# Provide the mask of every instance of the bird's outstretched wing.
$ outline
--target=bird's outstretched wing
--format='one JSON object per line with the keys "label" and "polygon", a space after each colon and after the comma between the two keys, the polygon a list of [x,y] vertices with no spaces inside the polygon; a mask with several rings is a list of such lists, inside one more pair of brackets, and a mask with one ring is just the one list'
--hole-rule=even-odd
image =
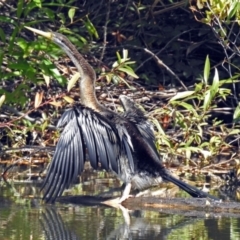
{"label": "bird's outstretched wing", "polygon": [[124,157],[131,160],[129,162],[129,167],[133,170],[133,160],[131,162],[133,150],[131,144],[131,140],[127,132],[119,126],[118,128],[102,115],[88,108],[87,108],[80,105],[66,111],[65,111],[58,123],[58,127],[60,128],[64,127],[56,147],[54,155],[47,172],[47,174],[42,187],[44,190],[44,195],[43,199],[47,202],[54,202],[57,197],[61,195],[64,190],[69,187],[74,180],[82,173],[86,159],[86,153],[85,149],[87,149],[90,163],[93,168],[96,169],[101,165],[101,167],[107,170],[111,170],[118,174],[119,170],[119,158]]}

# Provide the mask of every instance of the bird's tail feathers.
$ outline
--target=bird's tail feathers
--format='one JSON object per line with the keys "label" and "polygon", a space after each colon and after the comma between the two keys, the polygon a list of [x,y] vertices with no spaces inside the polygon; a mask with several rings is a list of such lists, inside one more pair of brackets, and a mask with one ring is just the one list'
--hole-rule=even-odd
{"label": "bird's tail feathers", "polygon": [[198,198],[209,198],[215,200],[219,200],[218,198],[211,195],[207,193],[202,191],[197,188],[186,183],[182,181],[167,173],[163,177],[164,181],[165,180],[173,183],[193,197]]}

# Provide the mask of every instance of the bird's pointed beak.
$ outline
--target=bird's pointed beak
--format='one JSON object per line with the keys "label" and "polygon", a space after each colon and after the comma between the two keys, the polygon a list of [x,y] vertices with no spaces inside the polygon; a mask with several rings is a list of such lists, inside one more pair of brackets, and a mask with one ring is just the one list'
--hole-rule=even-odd
{"label": "bird's pointed beak", "polygon": [[25,26],[25,28],[26,28],[31,31],[35,33],[51,40],[52,40],[53,36],[54,35],[50,32],[46,32],[33,28]]}

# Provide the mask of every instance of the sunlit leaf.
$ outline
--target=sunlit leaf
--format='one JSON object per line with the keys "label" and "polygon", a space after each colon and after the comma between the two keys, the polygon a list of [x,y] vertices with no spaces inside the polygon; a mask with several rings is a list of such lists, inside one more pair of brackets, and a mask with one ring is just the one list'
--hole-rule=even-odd
{"label": "sunlit leaf", "polygon": [[192,158],[191,157],[191,151],[188,147],[185,151],[186,157],[188,159]]}
{"label": "sunlit leaf", "polygon": [[194,93],[196,92],[194,91],[187,91],[183,92],[180,92],[175,95],[175,96],[170,99],[170,102],[172,102],[172,101],[180,99],[185,98],[193,94]]}
{"label": "sunlit leaf", "polygon": [[232,135],[239,134],[240,132],[240,130],[238,129],[234,129],[228,133],[228,135]]}
{"label": "sunlit leaf", "polygon": [[235,1],[234,3],[232,0],[230,5],[229,3],[229,7],[227,15],[227,20],[228,20],[232,19],[237,12],[238,11],[240,10],[240,5],[239,1]]}
{"label": "sunlit leaf", "polygon": [[3,94],[0,98],[0,108],[4,102],[6,98],[5,94],[4,96]]}
{"label": "sunlit leaf", "polygon": [[218,71],[215,67],[215,72],[212,85],[210,89],[211,91],[211,98],[213,99],[218,91],[219,89],[219,78]]}
{"label": "sunlit leaf", "polygon": [[204,101],[203,108],[205,111],[208,110],[209,106],[211,102],[211,91],[209,90],[208,89],[205,93]]}
{"label": "sunlit leaf", "polygon": [[233,115],[233,119],[236,120],[238,119],[239,121],[240,115],[240,103],[236,108]]}
{"label": "sunlit leaf", "polygon": [[37,7],[41,8],[42,6],[42,0],[33,0],[33,1]]}
{"label": "sunlit leaf", "polygon": [[68,91],[69,91],[74,87],[75,83],[79,80],[80,76],[80,73],[78,72],[76,72],[69,81],[68,83],[67,90]]}
{"label": "sunlit leaf", "polygon": [[65,96],[63,97],[66,102],[70,103],[74,103],[74,99],[72,99],[72,98],[68,96]]}
{"label": "sunlit leaf", "polygon": [[201,126],[199,125],[197,125],[198,130],[199,132],[198,133],[200,137],[203,137],[203,130]]}
{"label": "sunlit leaf", "polygon": [[134,78],[138,79],[139,77],[135,74],[133,70],[125,67],[119,67],[118,70],[126,73],[130,76],[132,76]]}
{"label": "sunlit leaf", "polygon": [[66,79],[64,78],[56,67],[50,60],[46,59],[45,59],[43,60],[42,61],[42,62],[40,66],[41,66],[42,70],[44,70],[47,72],[45,73],[50,72],[51,72],[52,76],[62,85],[66,83]]}
{"label": "sunlit leaf", "polygon": [[206,150],[204,150],[200,148],[199,147],[199,152],[203,155],[204,159],[206,159],[212,156],[211,152]]}
{"label": "sunlit leaf", "polygon": [[41,93],[37,92],[35,96],[34,107],[37,108],[41,105],[43,97],[43,92],[39,92]]}
{"label": "sunlit leaf", "polygon": [[159,122],[156,118],[153,118],[152,121],[156,127],[158,131],[161,135],[166,135],[162,127]]}
{"label": "sunlit leaf", "polygon": [[105,76],[108,84],[111,82],[113,75],[114,74],[106,74]]}
{"label": "sunlit leaf", "polygon": [[43,73],[43,77],[45,82],[47,86],[48,87],[49,87],[50,81],[50,77],[44,74]]}
{"label": "sunlit leaf", "polygon": [[123,60],[129,59],[128,58],[128,50],[127,49],[123,49]]}
{"label": "sunlit leaf", "polygon": [[204,72],[204,80],[205,84],[208,84],[208,80],[210,73],[210,62],[208,54],[205,61]]}
{"label": "sunlit leaf", "polygon": [[[137,62],[135,61],[128,61],[124,62],[125,65],[129,65],[134,64]],[[128,57],[128,59],[129,59],[129,58]]]}
{"label": "sunlit leaf", "polygon": [[57,107],[61,107],[62,106],[62,102],[58,101],[53,101],[48,103],[50,104]]}
{"label": "sunlit leaf", "polygon": [[117,58],[118,59],[117,62],[114,62],[113,67],[115,67],[119,66],[119,65],[121,62],[121,57],[119,53],[120,52],[116,52]]}
{"label": "sunlit leaf", "polygon": [[178,101],[178,105],[183,107],[188,110],[192,111],[193,109],[195,111],[194,107],[192,105],[185,102],[181,102],[183,101],[179,102]]}
{"label": "sunlit leaf", "polygon": [[75,15],[76,9],[74,8],[70,8],[68,12],[68,15],[71,21],[71,23],[73,23],[73,19]]}

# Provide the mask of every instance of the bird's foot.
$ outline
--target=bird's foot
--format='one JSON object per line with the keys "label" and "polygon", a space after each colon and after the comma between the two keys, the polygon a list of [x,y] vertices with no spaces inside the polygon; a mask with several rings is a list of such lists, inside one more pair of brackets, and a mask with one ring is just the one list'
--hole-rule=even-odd
{"label": "bird's foot", "polygon": [[119,197],[117,198],[104,201],[101,203],[114,207],[119,208],[120,205],[121,207],[122,202],[123,202],[129,198],[131,197],[135,197],[132,195],[124,196],[126,195]]}
{"label": "bird's foot", "polygon": [[101,203],[106,204],[113,207],[118,207],[123,202],[130,197],[134,197],[131,195],[130,196],[131,184],[132,183],[127,183],[124,189],[122,196],[119,198],[114,199],[110,200],[108,200]]}

